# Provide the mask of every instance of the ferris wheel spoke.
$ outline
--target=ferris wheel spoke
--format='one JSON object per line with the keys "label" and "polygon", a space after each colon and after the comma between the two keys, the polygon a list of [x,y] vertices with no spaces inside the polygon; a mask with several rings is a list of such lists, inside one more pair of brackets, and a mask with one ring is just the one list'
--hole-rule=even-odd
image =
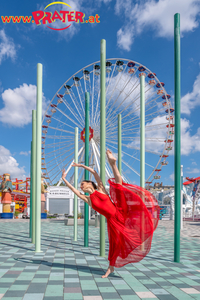
{"label": "ferris wheel spoke", "polygon": [[[112,71],[112,72],[111,76],[109,72],[109,74],[108,83],[106,87],[106,95],[109,91],[109,89],[111,82],[111,81],[113,77],[113,75],[116,69],[116,65],[114,65],[114,67]],[[106,110],[107,108],[107,103],[106,105]]]}
{"label": "ferris wheel spoke", "polygon": [[[128,108],[134,104],[134,102],[135,104],[137,100],[140,100],[140,95],[138,94],[133,100],[129,102],[129,104],[122,109],[119,113],[120,114],[121,114],[125,111],[129,109]],[[135,114],[139,109],[140,111],[140,104],[136,105],[134,109],[130,110],[128,114],[122,117],[125,118],[126,118],[132,114]],[[124,103],[120,103],[119,107],[118,108],[123,104]],[[114,115],[114,112],[113,113]]]}
{"label": "ferris wheel spoke", "polygon": [[[73,159],[70,160],[70,165],[67,171],[65,172],[66,174],[67,175],[71,168],[72,167]],[[53,177],[56,173],[56,176],[52,179],[55,180],[56,179],[60,172],[60,169],[59,172],[55,173],[54,173]],[[61,184],[63,180],[62,181],[62,177],[61,177],[58,182],[57,185],[57,186],[61,186],[59,185]]]}
{"label": "ferris wheel spoke", "polygon": [[[68,174],[68,173],[72,167],[73,162],[74,164],[74,159],[73,157],[70,161],[70,164],[68,168],[65,173]],[[78,153],[78,158],[80,156],[84,149],[84,147],[81,147]],[[59,186],[62,181],[62,179],[61,177],[58,183]],[[67,162],[63,167],[63,170],[68,164]]]}
{"label": "ferris wheel spoke", "polygon": [[[110,108],[109,107],[108,114],[108,118],[110,117],[110,113],[112,113],[112,114],[117,111],[117,110],[125,101],[132,93],[139,85],[139,80],[137,80],[135,84],[132,86],[131,90],[127,93],[123,90],[125,89],[127,85],[130,81],[132,77],[131,76],[127,83],[120,92],[118,96]],[[113,106],[117,101],[120,96],[123,92],[124,92],[126,96],[123,101],[120,101],[120,103],[114,111],[112,111],[112,108]]]}
{"label": "ferris wheel spoke", "polygon": [[[158,138],[148,137],[149,136],[145,137],[145,140],[148,141],[149,140],[157,142],[164,142],[165,138]],[[138,137],[123,137],[123,141],[128,141],[133,139],[136,140],[140,140],[140,139],[139,135]]]}
{"label": "ferris wheel spoke", "polygon": [[[53,161],[55,160],[55,154],[56,151],[53,153],[54,154],[49,156],[49,152],[46,156],[45,154],[45,159],[47,159],[48,157],[48,159],[52,157],[54,157],[54,160],[53,158],[50,162],[49,160],[48,163],[46,164],[48,164]],[[62,156],[68,152],[73,150],[74,148],[75,147],[71,148],[68,150],[67,150],[61,154],[57,155],[57,158],[61,156]]]}
{"label": "ferris wheel spoke", "polygon": [[83,76],[84,82],[85,92],[89,92],[91,95],[91,87],[90,76],[90,72],[87,76],[85,75]]}
{"label": "ferris wheel spoke", "polygon": [[127,180],[129,179],[125,177],[124,173],[123,172],[121,176],[123,181],[123,182],[128,183],[131,181],[129,180]]}
{"label": "ferris wheel spoke", "polygon": [[[132,86],[132,87],[128,93],[126,93],[123,89],[123,93],[124,92],[126,96],[123,101],[120,101],[120,105],[115,109],[116,112],[118,108],[124,103],[127,98],[128,100],[128,96],[129,98],[133,92],[139,87],[140,82],[139,77]],[[135,96],[134,100],[135,98],[138,99],[140,93],[138,92],[139,93]],[[135,76],[136,74],[137,73],[132,74]],[[111,110],[111,109],[112,108],[108,109]],[[122,111],[123,113],[123,110]]]}
{"label": "ferris wheel spoke", "polygon": [[117,126],[109,125],[111,126],[107,126],[106,129],[106,134],[110,135],[110,134],[114,135],[113,134],[117,135],[118,133],[118,126]]}
{"label": "ferris wheel spoke", "polygon": [[[126,118],[132,114],[136,114],[134,113],[140,110],[140,105],[138,105],[135,109],[130,111],[127,115],[123,116],[123,118]],[[154,109],[153,108],[158,106],[157,102],[156,105],[152,106],[148,109],[145,110],[145,114],[147,111]],[[158,111],[163,111],[166,109],[164,108],[163,108]],[[130,104],[125,108],[127,109],[130,105]],[[132,119],[134,120],[132,121],[134,121],[136,117]],[[152,102],[147,103],[149,104]],[[159,95],[158,99],[160,97]],[[146,115],[144,116],[149,116],[147,115]]]}
{"label": "ferris wheel spoke", "polygon": [[[119,113],[121,114],[125,111],[138,100],[140,99],[140,93],[138,93],[133,99],[133,100],[129,102],[129,104],[122,109]],[[128,114],[124,116],[124,118],[128,117],[131,114],[133,114],[140,109],[140,104],[138,104],[133,110],[129,111],[129,113]],[[150,97],[145,100],[146,105],[148,105],[152,102],[148,102],[147,104],[147,100],[153,96],[151,95]],[[118,107],[119,108],[123,103],[122,101]],[[156,99],[161,97],[159,96]],[[155,101],[155,99],[151,100],[154,101]],[[147,111],[146,109],[145,112]]]}
{"label": "ferris wheel spoke", "polygon": [[77,126],[79,127],[81,125],[77,123],[71,118],[62,111],[57,107],[56,109],[63,115]]}
{"label": "ferris wheel spoke", "polygon": [[[58,161],[56,162],[54,158],[54,163],[53,164],[49,166],[49,168],[54,166],[55,164],[55,167],[53,169],[49,170],[49,172],[50,174],[52,170],[53,171],[57,165]],[[59,161],[59,165],[65,160],[69,157],[73,155],[73,152],[71,153],[67,156],[64,157],[64,159]]]}
{"label": "ferris wheel spoke", "polygon": [[[89,166],[93,168],[95,167],[93,167],[94,155],[92,150],[91,153],[89,161]],[[91,172],[90,171],[89,177],[90,179],[88,180],[92,181],[92,176],[93,176]]]}
{"label": "ferris wheel spoke", "polygon": [[[132,122],[128,123],[124,124],[123,122],[123,131],[124,132],[128,132],[126,131],[130,129],[130,130],[134,128],[134,130],[137,123],[136,121],[138,121],[141,119],[139,118],[135,120],[134,119],[134,123],[130,125],[133,125],[129,127],[130,126],[124,126],[125,125],[127,125],[131,123]],[[154,114],[150,114],[148,115],[152,117],[151,118],[149,117],[150,118],[145,118],[145,120],[146,124],[155,119],[156,118],[160,117],[164,117],[166,116],[157,114],[156,117],[152,116]],[[163,125],[167,126],[165,125],[169,123],[163,123]]]}
{"label": "ferris wheel spoke", "polygon": [[[81,168],[81,170],[79,167],[79,175],[80,181],[81,183],[84,179],[85,181],[85,170]],[[79,161],[79,163],[84,164],[85,162],[84,161],[85,151],[83,151]]]}
{"label": "ferris wheel spoke", "polygon": [[[134,159],[135,160],[139,161],[141,160],[135,157],[136,156],[131,155],[126,152],[122,150],[122,152],[123,154],[128,156]],[[150,166],[148,167],[155,168],[153,166],[145,162],[145,165]],[[117,148],[112,145],[110,145],[112,148],[118,151],[118,148]],[[108,144],[109,146],[109,143]]]}
{"label": "ferris wheel spoke", "polygon": [[[59,148],[50,152],[49,151],[47,155],[52,154],[50,153],[54,153],[60,150],[66,149],[66,146],[64,147],[60,148]],[[72,146],[74,146],[74,143],[68,144],[69,143],[65,144],[67,145],[67,147]]]}
{"label": "ferris wheel spoke", "polygon": [[100,168],[99,163],[97,157],[97,155],[95,147],[95,143],[92,138],[91,142],[93,150],[94,156],[94,157],[98,171],[99,175],[100,173]]}
{"label": "ferris wheel spoke", "polygon": [[[160,153],[146,149],[145,148],[145,152],[146,152],[160,156]],[[134,149],[140,151],[140,148],[138,147],[133,146],[129,145],[128,147],[127,145],[127,148]]]}
{"label": "ferris wheel spoke", "polygon": [[[93,117],[93,121],[96,126],[97,122],[96,120],[98,115],[98,112],[100,104],[100,89],[99,89],[97,94],[96,109],[96,110]],[[97,76],[95,76],[96,81],[95,86],[98,85],[99,79],[99,77]]]}
{"label": "ferris wheel spoke", "polygon": [[84,122],[83,116],[82,116],[79,108],[80,106],[78,102],[78,100],[76,100],[76,97],[72,89],[72,87],[69,92],[69,95],[78,113],[81,119],[81,122]]}
{"label": "ferris wheel spoke", "polygon": [[[73,129],[74,129],[74,127],[69,125],[70,124],[68,124],[64,122],[59,119],[57,119],[54,117],[50,118],[58,122],[63,124],[64,125]],[[48,128],[49,128],[49,127],[48,126]]]}
{"label": "ferris wheel spoke", "polygon": [[[57,135],[53,136],[50,135],[46,136],[46,138],[51,139],[57,140],[55,139],[71,141],[73,140],[73,137],[61,136],[63,135],[59,136]],[[44,144],[46,143],[41,143]],[[56,142],[55,144],[57,144]]]}
{"label": "ferris wheel spoke", "polygon": [[[108,161],[107,156],[106,157],[106,163],[105,168],[106,174],[108,179],[114,177],[112,175],[112,171],[110,165]],[[98,143],[97,142],[96,149],[99,159],[100,162],[100,153],[98,149],[100,148],[100,144]]]}
{"label": "ferris wheel spoke", "polygon": [[[121,73],[118,80],[116,82],[115,86],[114,86],[110,97],[107,103],[108,106],[113,97],[114,92],[118,85],[120,80],[121,80],[122,76],[123,73],[124,75],[126,68],[126,66],[123,70],[123,72],[121,72]],[[118,73],[116,77],[120,74]],[[111,78],[113,78],[112,76]]]}
{"label": "ferris wheel spoke", "polygon": [[[106,163],[105,168],[106,174],[109,179],[111,177],[111,173],[110,172],[107,164]],[[94,145],[97,155],[99,159],[100,162],[100,153],[98,148],[96,144],[94,142]]]}
{"label": "ferris wheel spoke", "polygon": [[[164,129],[166,127],[166,123],[159,123],[161,124],[147,125],[146,123],[145,128],[145,132],[152,131],[157,131],[159,129]],[[128,132],[136,134],[139,134],[140,130],[140,128],[137,124],[138,127],[134,127],[124,128],[122,132],[123,138],[128,134]],[[136,137],[132,137],[130,138],[134,138]]]}
{"label": "ferris wheel spoke", "polygon": [[[62,98],[63,102],[67,108],[72,114],[76,119],[79,123],[80,122],[80,124],[83,126],[84,122],[83,121],[83,119],[80,113],[79,112],[79,116],[75,113],[71,106],[67,104],[67,101],[63,98],[65,97]],[[80,116],[82,121],[81,123],[80,120]]]}
{"label": "ferris wheel spoke", "polygon": [[[122,142],[122,146],[126,146],[124,147],[128,148],[140,151],[140,148],[138,147],[133,146],[129,144],[130,145],[127,145],[123,143]],[[145,149],[145,152],[151,153],[157,155],[161,156],[160,155],[160,153],[153,151]],[[112,144],[118,145],[118,142],[110,141],[108,142]]]}
{"label": "ferris wheel spoke", "polygon": [[54,127],[50,126],[49,125],[49,129],[57,130],[63,132],[71,134],[74,134],[74,130],[73,132],[71,131],[66,130]]}
{"label": "ferris wheel spoke", "polygon": [[98,95],[96,109],[93,120],[95,127],[98,123],[98,119],[97,121],[98,116],[98,112],[100,103],[99,99],[100,101],[100,93],[98,93]]}
{"label": "ferris wheel spoke", "polygon": [[67,145],[67,141],[61,141],[63,142],[52,143],[46,144],[45,142],[45,149],[54,148],[54,147],[59,145],[62,144],[61,146],[65,145],[66,143]]}
{"label": "ferris wheel spoke", "polygon": [[82,87],[81,88],[80,84],[76,86],[77,93],[79,98],[79,102],[80,102],[83,114],[85,114],[85,110],[83,106],[83,104],[85,101],[85,96],[84,98]]}
{"label": "ferris wheel spoke", "polygon": [[136,174],[140,177],[140,174],[133,168],[129,165],[122,159],[122,163],[125,165]]}

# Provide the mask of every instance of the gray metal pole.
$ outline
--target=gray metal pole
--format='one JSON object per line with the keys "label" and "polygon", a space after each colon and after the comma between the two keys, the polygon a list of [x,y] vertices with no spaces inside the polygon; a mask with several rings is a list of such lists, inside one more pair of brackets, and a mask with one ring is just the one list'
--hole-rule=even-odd
{"label": "gray metal pole", "polygon": [[36,121],[36,222],[35,226],[36,230],[35,249],[36,252],[41,252],[41,144],[41,138],[42,118],[42,64],[38,63],[37,66],[37,100]]}
{"label": "gray metal pole", "polygon": [[[77,241],[77,232],[78,230],[77,225],[78,209],[77,200],[77,196],[78,195],[74,194],[74,241]],[[74,162],[77,163],[78,163],[78,127],[76,127],[75,130],[75,153]],[[78,186],[78,169],[76,166],[74,169],[74,186],[77,190]]]}

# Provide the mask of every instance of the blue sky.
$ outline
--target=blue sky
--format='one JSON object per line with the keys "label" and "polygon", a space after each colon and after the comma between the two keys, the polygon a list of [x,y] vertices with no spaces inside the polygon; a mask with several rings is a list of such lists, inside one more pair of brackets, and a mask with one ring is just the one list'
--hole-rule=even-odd
{"label": "blue sky", "polygon": [[[200,125],[199,121],[200,109],[200,33],[199,22],[200,2],[191,0],[133,1],[124,0],[81,1],[64,1],[71,6],[73,10],[84,12],[86,19],[96,14],[100,15],[100,24],[72,24],[70,28],[62,31],[49,30],[45,25],[36,26],[35,24],[4,24],[0,19],[0,130],[1,134],[0,151],[0,174],[6,172],[11,173],[12,178],[20,179],[30,175],[30,147],[32,131],[31,126],[31,111],[36,108],[36,66],[38,62],[43,64],[43,108],[45,108],[56,92],[66,80],[83,67],[100,59],[100,40],[105,38],[107,43],[106,54],[107,58],[124,58],[139,62],[157,74],[158,79],[164,82],[167,93],[174,96],[174,59],[173,22],[174,14],[178,12],[181,14],[181,91],[182,98],[181,103],[182,135],[181,133],[182,149],[181,163],[184,167],[184,176],[197,177],[200,173]],[[3,1],[0,5],[1,16],[31,16],[33,11],[42,10],[51,2],[45,1],[31,1],[11,1]],[[161,170],[161,181],[165,184],[173,184],[174,157],[172,151],[167,166]],[[59,26],[57,21],[53,26]],[[139,183],[137,178],[134,182]]]}

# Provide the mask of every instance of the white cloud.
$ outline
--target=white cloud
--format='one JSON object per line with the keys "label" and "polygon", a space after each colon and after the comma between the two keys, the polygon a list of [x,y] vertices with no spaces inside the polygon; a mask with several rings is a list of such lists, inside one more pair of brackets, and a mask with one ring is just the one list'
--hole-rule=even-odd
{"label": "white cloud", "polygon": [[193,135],[191,135],[190,128],[191,130],[191,125],[188,119],[181,119],[181,154],[184,155],[188,155],[192,153],[199,152],[200,150],[200,128],[198,128],[196,133]]}
{"label": "white cloud", "polygon": [[[167,130],[166,125],[158,125],[160,124],[164,124],[166,121],[165,116],[160,117],[159,115],[158,117],[154,118],[151,122],[147,123],[145,127],[145,136],[146,140],[145,147],[146,150],[153,151],[155,152],[155,147],[157,152],[160,153],[163,151],[164,147],[164,140],[166,139],[167,135]],[[191,135],[191,125],[189,120],[185,119],[181,119],[181,155],[188,155],[192,153],[199,152],[200,152],[200,127],[198,128],[196,133],[193,135]],[[131,142],[130,146],[134,145],[139,147],[139,139],[132,143]],[[169,155],[174,155],[174,141],[172,144],[172,151],[169,151]],[[157,142],[159,138],[160,142]],[[156,147],[155,146],[155,141],[156,143]]]}
{"label": "white cloud", "polygon": [[200,173],[200,170],[196,168],[190,169],[192,168],[186,168],[189,169],[185,172],[191,174],[196,174]]}
{"label": "white cloud", "polygon": [[28,156],[30,153],[30,151],[22,151],[18,154]]}
{"label": "white cloud", "polygon": [[8,37],[5,33],[4,29],[3,29],[1,30],[0,31],[0,63],[7,58],[11,58],[13,61],[16,57],[16,47],[12,39],[13,38]]}
{"label": "white cloud", "polygon": [[194,161],[193,160],[192,165],[196,165],[197,167],[197,163]]}
{"label": "white cloud", "polygon": [[[135,26],[135,34],[141,34],[144,29],[149,28],[153,29],[156,35],[162,37],[173,37],[174,31],[174,13],[180,13],[181,19],[180,25],[182,34],[186,32],[192,31],[198,27],[197,17],[200,11],[200,6],[199,1],[193,0],[158,0],[160,1],[151,0],[139,3],[139,4],[134,2],[130,0],[116,0],[115,12],[122,18],[123,13],[126,21],[124,25],[127,30],[123,30],[125,35],[129,32],[129,28],[125,26],[129,23],[133,26]],[[123,50],[127,50],[125,46]],[[133,41],[132,39],[131,45]]]}
{"label": "white cloud", "polygon": [[11,176],[11,178],[24,178],[25,174],[24,165],[23,167],[19,167],[19,163],[17,163],[17,160],[13,157],[12,156],[9,150],[4,147],[5,146],[0,145],[0,174],[9,173]]}
{"label": "white cloud", "polygon": [[120,28],[117,33],[117,43],[118,47],[125,50],[130,51],[132,43],[133,43],[134,37],[134,26],[131,25],[131,26],[128,25],[123,28]]}
{"label": "white cloud", "polygon": [[191,93],[188,93],[182,97],[181,102],[181,113],[183,113],[189,115],[190,115],[192,108],[193,110],[196,106],[200,106],[200,74],[199,74],[196,79],[193,85],[193,89]]}
{"label": "white cloud", "polygon": [[174,173],[172,173],[169,177],[173,182],[174,180]]}
{"label": "white cloud", "polygon": [[[24,83],[24,84],[17,88],[13,89],[14,90],[10,89],[5,90],[2,94],[2,98],[4,103],[4,107],[0,110],[0,120],[2,123],[16,127],[22,127],[32,122],[32,110],[36,110],[36,86],[34,85]],[[46,110],[47,104],[46,98],[43,95],[43,112]]]}

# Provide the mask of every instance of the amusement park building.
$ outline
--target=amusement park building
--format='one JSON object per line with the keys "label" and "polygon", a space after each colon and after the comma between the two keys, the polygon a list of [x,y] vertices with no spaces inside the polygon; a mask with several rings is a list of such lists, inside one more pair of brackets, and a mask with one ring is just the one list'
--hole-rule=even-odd
{"label": "amusement park building", "polygon": [[[74,195],[73,193],[68,187],[64,186],[50,186],[47,188],[46,199],[46,209],[49,213],[50,214],[58,214],[62,215],[64,214],[73,215],[73,207]],[[78,212],[84,215],[84,201],[78,198]],[[89,207],[89,216],[91,215],[91,211]]]}

